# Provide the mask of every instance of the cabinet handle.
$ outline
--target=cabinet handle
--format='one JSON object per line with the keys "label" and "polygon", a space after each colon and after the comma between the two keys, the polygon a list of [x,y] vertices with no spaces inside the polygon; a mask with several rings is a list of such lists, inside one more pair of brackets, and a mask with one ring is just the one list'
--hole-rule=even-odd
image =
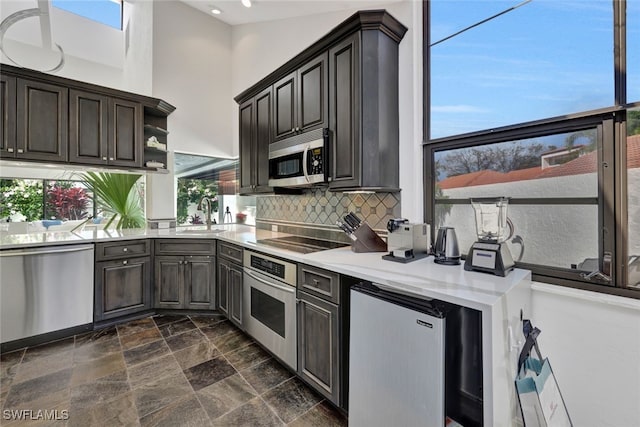
{"label": "cabinet handle", "polygon": [[122,263],[123,265],[127,265],[128,263],[127,259],[126,261],[125,259]]}
{"label": "cabinet handle", "polygon": [[300,131],[300,127],[296,127],[296,131],[299,132]]}
{"label": "cabinet handle", "polygon": [[319,285],[319,280],[315,279],[312,279],[314,285],[317,286]]}
{"label": "cabinet handle", "polygon": [[128,248],[126,247],[124,247],[123,250],[123,252],[128,252]]}
{"label": "cabinet handle", "polygon": [[10,153],[13,153],[14,151],[14,149],[12,148],[8,148],[8,150],[6,150]]}
{"label": "cabinet handle", "polygon": [[115,159],[112,157],[110,157],[109,160],[112,161]]}
{"label": "cabinet handle", "polygon": [[107,157],[105,156],[106,157],[102,157],[103,162],[104,161],[107,161]]}
{"label": "cabinet handle", "polygon": [[17,152],[20,153],[24,153],[24,150],[22,149],[18,149]]}

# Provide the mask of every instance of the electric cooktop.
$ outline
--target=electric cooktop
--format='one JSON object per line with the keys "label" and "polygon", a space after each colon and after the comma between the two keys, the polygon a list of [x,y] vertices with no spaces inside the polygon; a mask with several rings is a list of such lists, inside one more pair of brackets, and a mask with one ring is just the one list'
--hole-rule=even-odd
{"label": "electric cooktop", "polygon": [[304,254],[316,252],[324,250],[333,249],[345,246],[349,246],[345,243],[335,242],[310,238],[301,236],[286,236],[284,237],[274,238],[257,240],[256,243],[275,247],[281,249],[289,250]]}

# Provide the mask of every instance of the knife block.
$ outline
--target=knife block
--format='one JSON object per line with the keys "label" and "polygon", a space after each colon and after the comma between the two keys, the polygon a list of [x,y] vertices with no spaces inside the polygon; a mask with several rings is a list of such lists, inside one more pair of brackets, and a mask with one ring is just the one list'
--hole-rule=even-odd
{"label": "knife block", "polygon": [[351,246],[351,250],[356,253],[375,252],[387,252],[387,243],[382,239],[371,229],[369,225],[363,222],[353,233],[357,240],[353,241]]}

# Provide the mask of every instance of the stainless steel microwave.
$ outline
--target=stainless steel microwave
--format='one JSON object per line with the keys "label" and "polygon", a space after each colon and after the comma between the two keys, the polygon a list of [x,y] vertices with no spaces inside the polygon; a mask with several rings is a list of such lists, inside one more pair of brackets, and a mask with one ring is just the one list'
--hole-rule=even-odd
{"label": "stainless steel microwave", "polygon": [[301,134],[270,144],[269,149],[269,179],[268,183],[270,187],[305,187],[327,182],[328,165],[329,129],[323,128]]}

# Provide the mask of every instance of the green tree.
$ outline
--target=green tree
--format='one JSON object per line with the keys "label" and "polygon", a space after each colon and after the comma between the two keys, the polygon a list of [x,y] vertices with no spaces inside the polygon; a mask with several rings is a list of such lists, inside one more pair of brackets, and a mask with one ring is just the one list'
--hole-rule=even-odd
{"label": "green tree", "polygon": [[473,147],[455,150],[444,156],[440,165],[442,173],[446,176],[452,176],[465,174],[485,170],[492,170],[505,173],[514,170],[524,169],[540,165],[540,156],[542,152],[546,151],[546,147],[542,143],[536,142],[525,144],[521,142],[511,142],[501,144]]}
{"label": "green tree", "polygon": [[27,222],[43,219],[43,188],[42,181],[35,180],[13,179],[0,179],[0,218],[6,218],[18,214],[22,214]]}
{"label": "green tree", "polygon": [[627,134],[628,136],[640,134],[640,110],[630,110],[627,114]]}

